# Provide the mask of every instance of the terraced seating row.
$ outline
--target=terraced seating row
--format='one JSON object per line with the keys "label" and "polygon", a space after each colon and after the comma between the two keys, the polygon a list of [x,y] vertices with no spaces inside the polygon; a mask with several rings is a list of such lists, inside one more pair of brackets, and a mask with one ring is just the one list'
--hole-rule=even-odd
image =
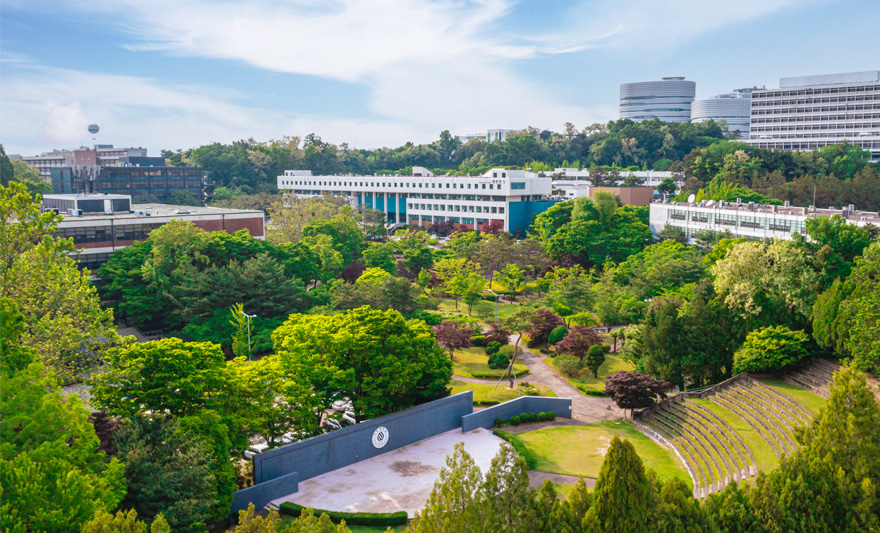
{"label": "terraced seating row", "polygon": [[[829,390],[828,385],[832,379],[832,375],[840,368],[840,364],[820,358],[811,358],[802,361],[801,365],[806,366],[808,370],[813,372],[813,375],[826,379],[825,383],[817,388],[807,387],[820,395],[827,398]],[[880,379],[870,374],[866,374],[869,388],[873,393],[876,399],[880,402]],[[797,372],[793,379],[798,379],[798,376],[806,370],[799,367]]]}
{"label": "terraced seating row", "polygon": [[829,384],[832,380],[833,374],[840,366],[820,358],[806,358],[786,370],[782,375],[784,381],[806,388],[827,399],[829,392]]}
{"label": "terraced seating row", "polygon": [[[641,417],[641,422],[668,440],[677,449],[696,479],[695,496],[700,497],[722,490],[727,484],[758,474],[754,454],[741,436],[715,413],[691,400],[679,398],[660,403]],[[707,399],[738,416],[754,429],[778,457],[792,453],[797,447],[795,436],[796,429],[812,419],[810,411],[789,397],[746,376],[742,376],[736,383],[711,394]]]}

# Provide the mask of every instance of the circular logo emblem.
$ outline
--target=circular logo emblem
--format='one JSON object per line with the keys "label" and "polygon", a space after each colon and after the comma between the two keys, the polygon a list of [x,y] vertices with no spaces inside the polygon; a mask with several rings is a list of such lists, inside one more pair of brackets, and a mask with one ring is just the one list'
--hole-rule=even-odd
{"label": "circular logo emblem", "polygon": [[376,448],[380,448],[384,447],[387,443],[389,438],[389,432],[387,428],[383,427],[379,427],[373,432],[372,439],[372,445]]}

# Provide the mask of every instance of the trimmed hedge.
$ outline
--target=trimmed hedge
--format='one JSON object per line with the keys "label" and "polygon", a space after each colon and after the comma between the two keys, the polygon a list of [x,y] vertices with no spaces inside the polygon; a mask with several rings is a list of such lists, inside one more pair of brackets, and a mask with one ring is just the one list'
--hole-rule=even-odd
{"label": "trimmed hedge", "polygon": [[[315,517],[325,513],[335,524],[344,521],[348,525],[376,526],[382,527],[406,525],[408,522],[408,516],[405,511],[401,511],[393,513],[356,513],[342,512],[314,509]],[[306,508],[292,502],[284,502],[279,507],[279,512],[295,517],[299,517]]]}
{"label": "trimmed hedge", "polygon": [[537,459],[527,447],[512,434],[499,430],[494,430],[493,434],[511,444],[516,451],[525,461],[529,469],[535,469],[537,464]]}
{"label": "trimmed hedge", "polygon": [[502,427],[506,424],[517,426],[524,423],[555,420],[557,414],[553,411],[548,412],[532,413],[522,413],[511,417],[506,421],[500,418],[496,418],[494,426],[497,427]]}
{"label": "trimmed hedge", "polygon": [[485,336],[483,335],[476,335],[472,336],[471,341],[472,346],[479,347],[483,347],[485,344]]}

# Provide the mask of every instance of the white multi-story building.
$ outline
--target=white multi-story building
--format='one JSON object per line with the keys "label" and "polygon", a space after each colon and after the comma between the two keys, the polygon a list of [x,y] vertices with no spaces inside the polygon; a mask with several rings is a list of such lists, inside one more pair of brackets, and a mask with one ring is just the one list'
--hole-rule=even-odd
{"label": "white multi-story building", "polygon": [[691,104],[694,100],[696,83],[692,81],[686,81],[684,77],[666,77],[659,81],[627,83],[620,85],[620,118],[637,121],[648,120],[656,118],[666,122],[688,122],[691,118]]}
{"label": "white multi-story building", "polygon": [[424,226],[439,222],[452,222],[473,229],[482,229],[492,221],[502,221],[504,230],[513,233],[527,231],[533,217],[548,208],[556,202],[545,198],[551,194],[551,180],[523,170],[493,169],[480,176],[436,176],[423,167],[413,167],[413,176],[368,176],[348,175],[314,176],[311,171],[289,170],[277,177],[279,189],[300,196],[340,195],[348,197],[353,205],[376,209],[384,212],[388,221],[397,223]]}
{"label": "white multi-story building", "polygon": [[[665,178],[672,178],[672,171],[637,171],[625,170],[619,172],[619,177],[618,184],[622,183],[629,176],[637,179],[641,182],[640,185],[654,187],[658,186]],[[554,188],[563,188],[574,187],[578,185],[576,182],[589,180],[589,169],[565,168],[556,168],[553,173],[554,178],[567,178],[559,180],[553,182]]]}
{"label": "white multi-story building", "polygon": [[484,140],[487,142],[502,142],[506,140],[507,134],[514,130],[506,129],[490,129],[485,133],[464,134],[457,136],[462,143],[466,143],[473,139],[479,139]]}
{"label": "white multi-story building", "polygon": [[805,223],[811,217],[830,217],[834,215],[843,216],[850,223],[860,226],[871,224],[880,225],[880,214],[873,212],[858,211],[851,205],[841,209],[825,209],[794,207],[787,205],[781,206],[736,202],[724,202],[705,201],[697,203],[686,203],[674,202],[654,203],[650,204],[650,228],[655,235],[668,226],[677,227],[683,230],[691,243],[696,232],[708,230],[718,232],[728,231],[735,237],[745,237],[751,240],[779,238],[789,240],[794,233],[805,234]]}
{"label": "white multi-story building", "polygon": [[880,70],[861,72],[787,78],[780,79],[780,89],[752,91],[751,99],[750,136],[749,143],[760,148],[776,148],[790,150],[812,150],[846,141],[870,151],[872,161],[880,161]]}
{"label": "white multi-story building", "polygon": [[712,98],[701,100],[695,100],[691,105],[691,123],[698,123],[712,120],[716,122],[725,121],[729,132],[738,132],[738,136],[742,138],[749,138],[751,99],[751,91],[758,90],[757,86],[752,88],[736,89],[731,93],[718,95]]}

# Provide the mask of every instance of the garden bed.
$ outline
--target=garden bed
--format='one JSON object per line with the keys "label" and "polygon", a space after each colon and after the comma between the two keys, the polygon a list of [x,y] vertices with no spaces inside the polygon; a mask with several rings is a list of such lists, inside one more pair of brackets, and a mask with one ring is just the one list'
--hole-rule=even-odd
{"label": "garden bed", "polygon": [[[499,379],[505,372],[505,368],[493,369],[488,366],[488,357],[485,353],[485,349],[480,347],[472,347],[454,351],[453,370],[454,375],[479,379]],[[529,374],[528,368],[522,364],[518,363],[513,366],[519,379]]]}
{"label": "garden bed", "polygon": [[558,370],[554,364],[556,359],[550,357],[544,358],[543,361],[556,371],[572,385],[585,395],[598,396],[604,396],[605,384],[607,378],[618,371],[633,371],[635,367],[617,354],[606,353],[604,362],[598,371],[598,378],[593,378],[592,373],[588,368],[582,368],[577,376],[568,376]]}
{"label": "garden bed", "polygon": [[[452,388],[452,394],[456,394],[467,390],[473,391],[474,405],[483,406],[490,406],[505,402],[525,395],[526,388],[521,386],[522,394],[520,394],[515,390],[509,390],[507,380],[496,388],[494,384],[482,384],[468,383],[454,380],[449,384]],[[556,397],[556,394],[548,388],[542,385],[531,385],[530,388],[538,392],[540,396]]]}

